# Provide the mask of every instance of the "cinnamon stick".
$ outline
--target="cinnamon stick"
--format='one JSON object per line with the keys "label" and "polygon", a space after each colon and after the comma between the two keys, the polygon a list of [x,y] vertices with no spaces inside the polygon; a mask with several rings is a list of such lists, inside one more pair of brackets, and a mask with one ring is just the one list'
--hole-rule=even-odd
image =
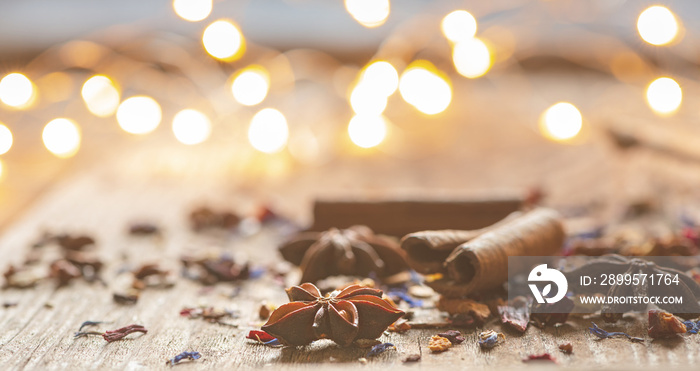
{"label": "cinnamon stick", "polygon": [[400,237],[416,231],[449,229],[466,230],[483,228],[495,223],[523,206],[525,194],[512,194],[490,198],[482,198],[462,200],[383,200],[379,201],[329,200],[316,200],[314,206],[314,223],[308,230],[315,231],[322,231],[332,228],[346,228],[359,224],[368,226],[376,233]]}
{"label": "cinnamon stick", "polygon": [[403,237],[401,241],[401,246],[406,252],[406,258],[411,268],[422,274],[447,273],[446,268],[443,263],[456,247],[477,237],[507,222],[520,215],[520,212],[515,212],[500,221],[487,227],[473,230],[433,230],[417,232],[409,234]]}
{"label": "cinnamon stick", "polygon": [[552,209],[539,208],[526,213],[455,248],[445,262],[447,276],[443,279],[426,283],[431,287],[444,295],[456,297],[499,287],[507,280],[508,272],[508,256],[548,256],[558,254],[561,250],[565,236],[564,230],[558,213]]}

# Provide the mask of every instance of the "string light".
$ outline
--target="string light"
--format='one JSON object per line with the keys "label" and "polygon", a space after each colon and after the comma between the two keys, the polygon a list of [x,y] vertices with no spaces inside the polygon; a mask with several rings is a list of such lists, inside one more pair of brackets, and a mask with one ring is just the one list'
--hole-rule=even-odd
{"label": "string light", "polygon": [[205,141],[210,136],[211,130],[211,123],[206,115],[193,109],[184,109],[176,114],[172,123],[172,130],[177,140],[186,145],[194,145]]}
{"label": "string light", "polygon": [[653,45],[665,45],[673,41],[676,37],[679,30],[679,26],[675,16],[668,8],[656,5],[648,8],[641,13],[637,22],[637,28],[639,33],[643,40]]}
{"label": "string light", "polygon": [[486,74],[491,67],[492,63],[490,51],[485,43],[479,39],[475,38],[463,40],[456,43],[453,50],[453,59],[457,72],[466,77],[471,78],[477,78]]}
{"label": "string light", "polygon": [[386,61],[376,61],[365,67],[366,68],[362,71],[360,83],[373,89],[387,97],[393,94],[397,90],[399,82],[399,76],[395,67],[390,63]]}
{"label": "string light", "polygon": [[173,0],[173,8],[177,15],[183,19],[192,22],[197,22],[203,20],[209,16],[213,8],[212,0]]}
{"label": "string light", "polygon": [[679,107],[682,101],[682,90],[679,84],[673,79],[666,77],[655,79],[647,88],[646,95],[647,101],[652,110],[661,115],[667,115],[676,111]]}
{"label": "string light", "polygon": [[271,108],[266,108],[256,113],[252,119],[248,131],[248,138],[252,146],[259,151],[272,154],[280,151],[286,146],[289,134],[287,122],[285,116],[278,110]]}
{"label": "string light", "polygon": [[543,135],[548,138],[557,141],[564,141],[569,140],[577,136],[581,130],[582,126],[582,116],[579,110],[573,104],[566,102],[559,102],[548,108],[544,113],[540,121],[540,130]]}
{"label": "string light", "polygon": [[13,142],[13,138],[12,133],[8,127],[0,123],[0,155],[4,154],[9,151],[12,146]]}
{"label": "string light", "polygon": [[51,153],[60,158],[67,158],[76,154],[80,146],[81,136],[78,126],[71,120],[64,118],[58,118],[49,122],[45,127],[42,134],[42,138],[45,146]]}
{"label": "string light", "polygon": [[203,33],[202,41],[205,49],[212,57],[222,60],[228,61],[232,61],[241,57],[245,51],[245,40],[242,33],[237,26],[230,21],[226,20],[217,20],[208,26]]}
{"label": "string light", "polygon": [[350,121],[348,127],[348,133],[351,140],[357,146],[364,148],[372,148],[382,143],[386,137],[387,131],[387,121],[385,117],[381,115],[377,116],[371,115],[355,115]]}
{"label": "string light", "polygon": [[365,27],[370,28],[378,27],[385,23],[390,13],[390,4],[389,0],[344,0],[345,8],[355,20]]}
{"label": "string light", "polygon": [[125,100],[119,105],[116,116],[118,123],[122,129],[129,133],[136,134],[146,134],[155,130],[160,123],[162,116],[160,105],[151,97],[143,96],[134,96]]}
{"label": "string light", "polygon": [[477,21],[470,13],[464,10],[457,10],[450,13],[444,17],[441,23],[441,29],[445,37],[449,40],[456,43],[457,42],[469,40],[475,36],[477,31]]}
{"label": "string light", "polygon": [[82,87],[81,94],[89,111],[94,114],[101,117],[106,117],[112,115],[118,109],[120,98],[120,94],[112,80],[106,76],[102,75],[95,75],[86,81]]}
{"label": "string light", "polygon": [[249,66],[239,72],[232,82],[232,92],[235,99],[240,103],[247,106],[252,106],[261,103],[266,97],[270,88],[269,74],[266,69],[260,66]]}
{"label": "string light", "polygon": [[35,95],[33,83],[24,75],[20,73],[10,73],[0,80],[0,101],[9,106],[17,108],[26,108],[31,104]]}
{"label": "string light", "polygon": [[436,69],[429,62],[423,61],[418,61],[409,66],[400,77],[399,88],[400,93],[404,100],[423,113],[431,115],[443,112],[449,105],[452,99],[452,89],[446,78],[438,74]]}

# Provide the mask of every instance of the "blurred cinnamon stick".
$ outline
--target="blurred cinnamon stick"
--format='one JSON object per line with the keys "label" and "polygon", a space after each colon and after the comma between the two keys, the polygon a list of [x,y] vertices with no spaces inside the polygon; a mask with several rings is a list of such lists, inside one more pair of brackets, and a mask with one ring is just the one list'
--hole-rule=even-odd
{"label": "blurred cinnamon stick", "polygon": [[367,225],[376,233],[400,237],[416,231],[449,229],[467,230],[484,228],[499,221],[523,206],[525,194],[494,198],[487,198],[467,200],[399,200],[367,201],[352,201],[316,200],[314,207],[314,222],[310,229],[312,231],[322,231],[333,227],[340,228],[346,228],[355,225]]}
{"label": "blurred cinnamon stick", "polygon": [[419,273],[425,274],[446,273],[445,261],[455,248],[507,222],[520,215],[520,212],[515,212],[496,223],[481,229],[467,230],[434,230],[422,231],[409,234],[403,237],[401,241],[401,246],[406,252],[406,259],[410,266]]}
{"label": "blurred cinnamon stick", "polygon": [[556,211],[544,208],[538,208],[511,220],[455,248],[445,262],[447,270],[447,276],[443,279],[426,283],[435,290],[447,296],[458,297],[473,293],[496,288],[502,285],[508,279],[508,256],[550,256],[560,253],[565,236],[560,216]]}

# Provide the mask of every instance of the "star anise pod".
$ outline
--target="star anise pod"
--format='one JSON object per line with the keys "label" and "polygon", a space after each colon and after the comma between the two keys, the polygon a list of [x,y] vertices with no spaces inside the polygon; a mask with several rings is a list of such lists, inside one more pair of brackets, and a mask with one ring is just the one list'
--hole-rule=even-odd
{"label": "star anise pod", "polygon": [[294,286],[286,290],[290,303],[284,304],[274,311],[262,330],[274,336],[282,343],[286,345],[299,346],[308,344],[319,339],[330,339],[342,346],[346,346],[359,339],[376,339],[386,330],[388,326],[403,316],[404,312],[396,308],[382,298],[382,291],[357,285],[352,285],[323,296],[317,287],[309,282],[298,286]]}
{"label": "star anise pod", "polygon": [[335,275],[346,275],[366,277],[369,273],[373,273],[380,277],[386,277],[399,273],[408,269],[403,253],[396,242],[374,234],[369,227],[356,225],[346,229],[339,229],[333,228],[324,232],[306,232],[298,235],[280,247],[280,251],[283,257],[292,263],[301,267],[303,274],[300,282],[316,282],[321,279]]}

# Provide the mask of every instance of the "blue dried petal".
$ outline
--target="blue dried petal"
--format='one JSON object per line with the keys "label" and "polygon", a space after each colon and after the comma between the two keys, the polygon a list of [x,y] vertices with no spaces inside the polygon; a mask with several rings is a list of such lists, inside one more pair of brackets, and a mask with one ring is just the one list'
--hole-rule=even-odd
{"label": "blue dried petal", "polygon": [[366,354],[365,358],[369,358],[380,354],[384,352],[389,349],[396,349],[396,347],[391,343],[381,343],[383,344],[378,344],[372,347],[370,351]]}
{"label": "blue dried petal", "polygon": [[399,290],[393,289],[389,291],[388,290],[387,294],[393,301],[398,302],[403,301],[407,303],[411,307],[422,307],[423,303],[422,300],[415,299],[409,295],[407,293],[405,290]]}
{"label": "blue dried petal", "polygon": [[169,360],[170,365],[174,365],[185,359],[195,360],[201,358],[201,354],[198,352],[182,352],[173,358]]}
{"label": "blue dried petal", "polygon": [[266,273],[267,269],[263,267],[254,267],[256,268],[252,268],[249,273],[249,278],[252,279],[256,279],[261,277]]}
{"label": "blue dried petal", "polygon": [[700,330],[700,320],[696,321],[694,321],[688,320],[690,321],[685,321],[682,323],[686,326],[687,330],[687,333],[692,334],[697,334]]}
{"label": "blue dried petal", "polygon": [[275,339],[265,342],[263,342],[264,345],[272,347],[276,347],[283,346],[280,341],[276,338]]}
{"label": "blue dried petal", "polygon": [[641,338],[633,337],[623,332],[609,332],[602,329],[596,324],[592,322],[593,328],[589,327],[590,333],[596,336],[601,339],[612,338],[616,336],[623,336],[634,342],[641,342],[645,341]]}
{"label": "blue dried petal", "polygon": [[483,338],[479,339],[478,342],[479,345],[484,348],[492,348],[498,345],[498,337],[496,333],[493,333],[493,334]]}

